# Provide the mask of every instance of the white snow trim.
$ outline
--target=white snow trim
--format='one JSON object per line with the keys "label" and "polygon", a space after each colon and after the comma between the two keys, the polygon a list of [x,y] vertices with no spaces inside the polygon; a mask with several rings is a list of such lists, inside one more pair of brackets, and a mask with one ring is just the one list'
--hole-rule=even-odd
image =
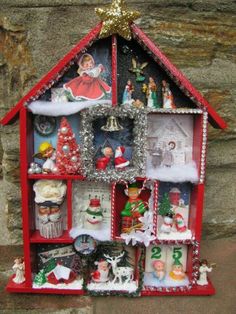
{"label": "white snow trim", "polygon": [[111,240],[111,232],[109,228],[106,228],[98,230],[90,230],[83,228],[77,227],[75,227],[71,229],[69,233],[72,238],[74,239],[80,235],[84,234],[87,235],[91,236],[97,240],[102,241],[106,241]]}
{"label": "white snow trim", "polygon": [[100,291],[122,291],[135,292],[138,288],[138,284],[134,281],[133,281],[129,283],[115,283],[111,282],[101,283],[90,283],[87,285],[87,289],[89,290]]}
{"label": "white snow trim", "polygon": [[171,231],[169,234],[165,233],[158,233],[157,239],[160,240],[177,240],[175,241],[182,240],[188,240],[192,239],[192,233],[189,229],[184,232],[179,232]]}
{"label": "white snow trim", "polygon": [[111,100],[98,100],[96,101],[86,101],[68,102],[64,101],[60,102],[46,101],[35,101],[31,102],[28,106],[29,110],[34,114],[42,115],[47,116],[65,116],[69,115],[74,114],[86,108],[89,108],[98,105],[112,105]]}
{"label": "white snow trim", "polygon": [[198,182],[199,179],[198,174],[197,168],[195,162],[194,162],[183,165],[174,165],[170,167],[159,167],[155,169],[150,165],[147,164],[146,177],[150,178],[151,179],[157,179],[161,181],[170,182],[184,182],[188,181],[194,183]]}
{"label": "white snow trim", "polygon": [[169,277],[169,275],[166,275],[164,279],[160,281],[156,278],[154,277],[152,273],[147,273],[147,271],[144,275],[144,286],[163,287],[173,287],[188,286],[190,282],[187,276],[182,280],[175,280]]}
{"label": "white snow trim", "polygon": [[67,284],[63,283],[60,283],[56,285],[46,282],[46,283],[40,286],[36,285],[38,284],[33,283],[33,289],[45,289],[43,288],[50,289],[59,289],[82,290],[83,288],[83,279],[75,280],[71,283]]}

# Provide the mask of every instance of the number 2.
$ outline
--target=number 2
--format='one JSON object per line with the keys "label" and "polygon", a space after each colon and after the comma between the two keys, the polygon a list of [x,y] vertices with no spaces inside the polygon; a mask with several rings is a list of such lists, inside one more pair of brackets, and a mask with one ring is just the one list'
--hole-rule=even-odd
{"label": "number 2", "polygon": [[161,257],[161,248],[159,247],[153,247],[151,251],[152,252],[151,259],[160,259]]}

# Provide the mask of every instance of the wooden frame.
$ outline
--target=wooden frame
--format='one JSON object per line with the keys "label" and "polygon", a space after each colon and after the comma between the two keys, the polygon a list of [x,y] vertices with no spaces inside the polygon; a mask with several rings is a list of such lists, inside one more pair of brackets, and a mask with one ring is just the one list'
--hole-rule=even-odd
{"label": "wooden frame", "polygon": [[[19,113],[20,123],[20,142],[21,176],[22,210],[22,222],[24,249],[25,269],[25,275],[26,281],[21,284],[15,284],[10,277],[7,289],[10,292],[28,293],[67,294],[74,294],[81,295],[85,294],[85,290],[57,289],[38,289],[32,288],[32,275],[34,267],[35,251],[36,244],[45,243],[58,243],[69,244],[73,243],[73,239],[68,235],[72,225],[72,180],[85,180],[86,178],[81,175],[61,175],[27,174],[28,167],[33,151],[33,136],[32,115],[27,109],[27,104],[36,99],[57,82],[74,61],[78,53],[91,45],[94,41],[98,40],[98,36],[102,27],[102,23],[100,23],[87,35],[54,67],[18,102],[14,108],[10,110],[0,122],[5,125],[11,122],[15,116]],[[185,77],[168,59],[161,51],[143,32],[138,26],[132,23],[131,28],[133,38],[139,42],[142,47],[149,51],[154,59],[166,72],[186,95],[192,99],[201,112],[194,120],[193,157],[197,164],[200,180],[198,184],[194,185],[191,195],[191,202],[190,206],[191,218],[189,224],[190,229],[194,231],[194,238],[199,244],[201,236],[203,207],[206,151],[207,125],[207,113],[209,116],[209,121],[214,127],[223,129],[227,126],[225,122],[214,110],[210,105]],[[67,187],[67,229],[60,238],[48,239],[42,238],[32,224],[34,217],[32,202],[33,202],[33,196],[32,187],[34,180],[45,179],[62,180],[66,181]],[[158,291],[155,289],[141,291],[141,296],[160,295],[209,295],[215,292],[210,281],[208,285],[203,287],[194,285],[188,290],[172,290]],[[111,40],[112,88],[112,106],[114,107],[118,104],[117,89],[117,36],[113,35]],[[112,221],[112,238],[121,241],[118,235],[118,221],[117,214],[120,210],[120,205],[117,211],[117,198],[122,196],[117,192],[116,183],[112,183],[112,212],[114,217]],[[194,251],[193,244],[189,242],[189,247],[187,267],[190,274],[193,270],[193,263],[192,263]],[[154,212],[157,208],[158,190],[158,182],[155,183],[154,204]],[[160,110],[155,113],[159,114],[178,113],[178,109],[171,112]],[[136,261],[140,258],[140,252],[137,248]],[[136,271],[136,278],[141,278],[140,274]],[[155,215],[153,224],[157,223]],[[139,180],[145,180],[145,178],[139,178]]]}

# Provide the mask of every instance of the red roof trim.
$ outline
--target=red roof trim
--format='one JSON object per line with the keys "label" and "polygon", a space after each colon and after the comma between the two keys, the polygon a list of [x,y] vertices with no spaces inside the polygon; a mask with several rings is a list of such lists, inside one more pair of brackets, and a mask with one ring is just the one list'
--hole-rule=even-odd
{"label": "red roof trim", "polygon": [[158,58],[165,67],[177,80],[183,88],[187,90],[191,96],[195,98],[196,101],[202,104],[202,106],[206,108],[209,115],[212,121],[214,127],[223,129],[227,127],[226,123],[217,113],[211,106],[207,101],[193,86],[180,70],[177,69],[163,53],[148,37],[134,22],[131,26],[131,28],[135,36],[137,36],[142,43]]}
{"label": "red roof trim", "polygon": [[[216,112],[207,101],[192,85],[189,81],[183,74],[180,70],[178,70],[162,52],[147,36],[135,23],[131,24],[131,28],[135,36],[137,36],[142,43],[156,56],[164,66],[179,82],[189,93],[196,101],[202,104],[202,106],[206,108],[210,117],[209,117],[214,127],[223,129],[227,127],[226,123]],[[55,79],[55,77],[71,60],[79,52],[93,40],[97,37],[101,30],[102,22],[94,28],[62,59],[20,100],[0,121],[1,124],[4,125],[8,124],[15,116],[26,102],[30,100],[30,98],[35,96],[41,89],[53,79]]]}
{"label": "red roof trim", "polygon": [[37,93],[39,91],[55,77],[71,60],[73,58],[85,47],[93,40],[97,37],[100,32],[102,24],[102,22],[101,22],[94,28],[67,54],[45,75],[24,97],[1,119],[0,124],[5,125],[9,123],[19,111],[30,98],[35,96]]}

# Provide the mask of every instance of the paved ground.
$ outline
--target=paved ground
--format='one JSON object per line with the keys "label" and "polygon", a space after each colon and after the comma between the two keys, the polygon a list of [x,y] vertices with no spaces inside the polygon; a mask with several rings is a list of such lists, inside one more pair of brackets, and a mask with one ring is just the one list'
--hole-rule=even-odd
{"label": "paved ground", "polygon": [[224,239],[203,241],[202,246],[202,257],[207,257],[210,262],[217,262],[217,267],[211,275],[212,280],[217,290],[217,295],[209,297],[152,297],[134,298],[112,297],[103,297],[96,298],[73,296],[39,295],[29,295],[7,294],[4,290],[7,281],[7,277],[11,274],[11,269],[13,257],[20,254],[22,248],[10,246],[0,247],[0,314],[18,314],[35,313],[39,314],[43,313],[68,314],[163,314],[203,314],[236,314],[236,238],[230,239]]}

